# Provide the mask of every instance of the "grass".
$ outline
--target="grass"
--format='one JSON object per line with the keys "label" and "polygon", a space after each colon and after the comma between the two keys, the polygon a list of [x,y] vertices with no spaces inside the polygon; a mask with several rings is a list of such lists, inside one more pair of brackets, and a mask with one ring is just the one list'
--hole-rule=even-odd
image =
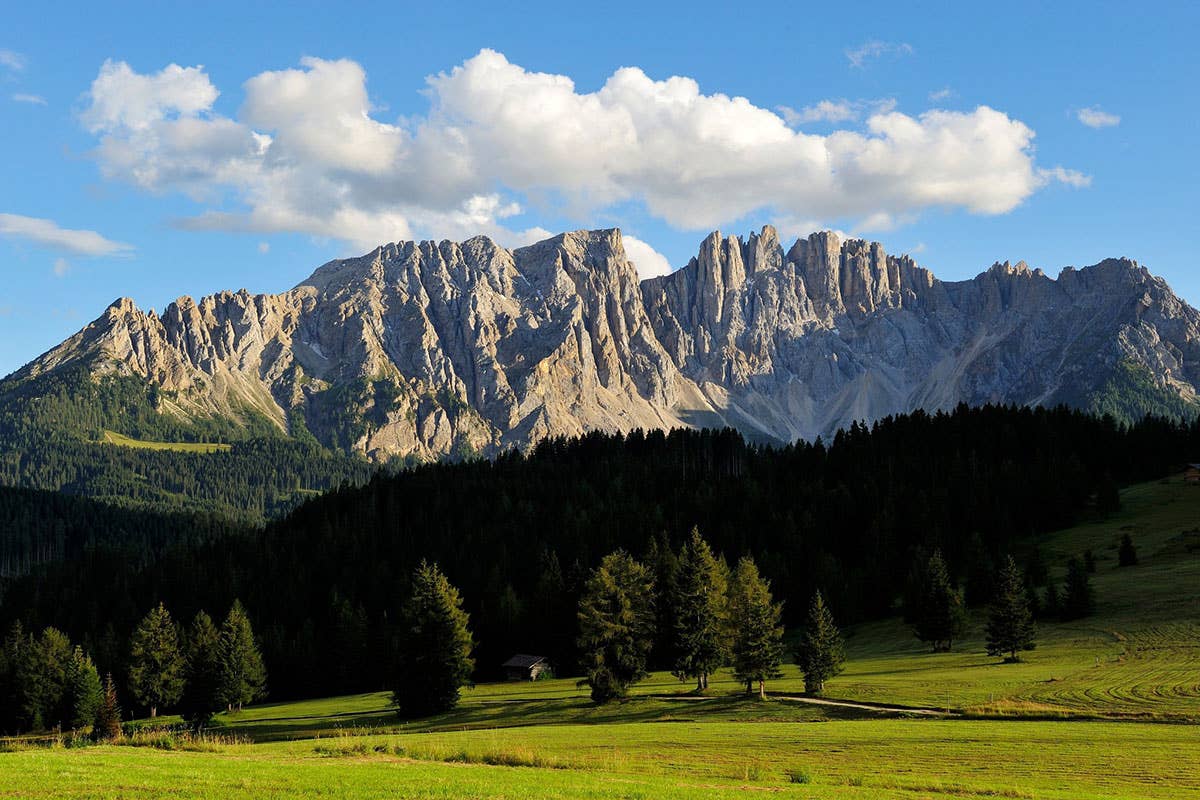
{"label": "grass", "polygon": [[231,445],[214,443],[176,442],[164,442],[135,439],[106,429],[100,442],[121,446],[141,449],[158,450],[165,450],[190,453],[199,453],[206,454],[231,450]]}
{"label": "grass", "polygon": [[[1013,665],[983,655],[982,618],[952,654],[928,653],[898,620],[870,623],[850,632],[847,670],[827,684],[827,695],[845,700],[957,711],[952,718],[915,718],[902,712],[814,706],[786,699],[803,691],[801,676],[790,664],[768,688],[776,695],[766,701],[744,698],[728,673],[717,675],[703,699],[665,672],[653,674],[623,702],[596,708],[572,679],[473,686],[451,713],[406,723],[396,720],[385,692],[256,706],[218,719],[220,735],[191,741],[146,731],[121,746],[73,747],[80,742],[61,737],[28,744],[0,742],[0,798],[278,798],[303,796],[373,798],[521,797],[526,798],[725,798],[765,791],[792,797],[856,800],[1001,797],[1076,800],[1200,797],[1200,729],[1197,724],[1200,714],[1200,489],[1177,480],[1134,487],[1123,493],[1124,510],[1113,518],[1054,534],[1046,544],[1047,562],[1057,565],[1088,548],[1096,555],[1097,615],[1077,623],[1041,625],[1038,648]],[[1124,532],[1133,536],[1142,563],[1134,568],[1116,567],[1115,545]]]}

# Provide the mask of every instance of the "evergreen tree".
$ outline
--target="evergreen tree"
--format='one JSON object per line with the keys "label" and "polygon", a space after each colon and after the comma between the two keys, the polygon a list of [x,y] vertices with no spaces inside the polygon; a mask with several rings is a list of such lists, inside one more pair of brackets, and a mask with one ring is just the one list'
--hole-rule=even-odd
{"label": "evergreen tree", "polygon": [[1118,563],[1120,567],[1134,566],[1138,564],[1138,558],[1136,549],[1132,541],[1130,534],[1126,533],[1122,535],[1119,547],[1118,556]]}
{"label": "evergreen tree", "polygon": [[457,704],[461,687],[469,683],[474,666],[471,653],[474,646],[467,613],[463,609],[460,594],[435,564],[423,560],[413,576],[411,596],[405,608],[401,634],[400,666],[393,692],[393,702],[404,717],[425,716],[450,710]]}
{"label": "evergreen tree", "polygon": [[250,621],[240,601],[235,599],[222,626],[219,644],[219,655],[221,667],[221,696],[227,708],[241,710],[245,704],[265,696],[267,673]]}
{"label": "evergreen tree", "polygon": [[102,741],[111,741],[121,737],[121,711],[118,700],[115,684],[111,674],[107,674],[104,682],[101,700],[97,710],[93,731],[93,736]]}
{"label": "evergreen tree", "polygon": [[21,622],[15,621],[9,630],[0,648],[0,734],[19,732],[21,725],[21,717],[20,713],[21,701],[18,679],[19,669],[24,656],[23,650],[27,642]]}
{"label": "evergreen tree", "polygon": [[1121,504],[1118,486],[1110,474],[1106,473],[1100,482],[1097,493],[1097,510],[1106,515],[1120,510]]}
{"label": "evergreen tree", "polygon": [[676,661],[675,638],[675,612],[676,578],[679,564],[677,555],[672,549],[665,532],[660,532],[657,536],[651,537],[647,546],[643,563],[651,573],[654,583],[655,629],[654,644],[649,660],[652,669],[673,669]]}
{"label": "evergreen tree", "polygon": [[197,613],[188,631],[186,651],[185,686],[180,703],[181,716],[198,731],[209,723],[213,716],[225,706],[223,687],[224,670],[221,655],[221,634],[208,614],[202,610]]}
{"label": "evergreen tree", "polygon": [[606,556],[586,581],[578,613],[580,631],[579,648],[592,699],[596,702],[607,702],[625,695],[629,686],[645,677],[647,658],[653,646],[654,623],[653,580],[648,570],[625,552],[619,550]]}
{"label": "evergreen tree", "polygon": [[940,551],[935,551],[928,561],[923,577],[924,581],[915,630],[916,635],[920,640],[931,644],[935,652],[951,650],[954,639],[961,637],[968,623],[962,595],[950,578],[948,569]]}
{"label": "evergreen tree", "polygon": [[749,557],[743,557],[736,568],[730,588],[730,622],[733,632],[732,652],[735,678],[746,683],[748,688],[756,682],[760,699],[765,698],[765,681],[780,677],[783,650],[782,639],[784,631],[781,621],[782,606],[773,601],[768,581],[761,577],[754,561]]}
{"label": "evergreen tree", "polygon": [[1061,602],[1061,612],[1063,621],[1068,621],[1085,617],[1093,614],[1095,605],[1094,594],[1086,568],[1077,558],[1070,558],[1067,564],[1067,574]]}
{"label": "evergreen tree", "polygon": [[75,646],[67,672],[63,705],[67,716],[65,720],[71,729],[80,730],[93,724],[102,700],[102,690],[98,672],[91,658],[85,654],[81,647]]}
{"label": "evergreen tree", "polygon": [[184,688],[184,671],[185,663],[176,627],[164,605],[160,604],[146,615],[134,631],[131,641],[129,676],[131,693],[138,703],[149,708],[151,718],[156,717],[160,707],[167,707],[178,701]]}
{"label": "evergreen tree", "polygon": [[697,692],[707,689],[709,675],[724,664],[728,657],[728,615],[727,608],[728,588],[727,569],[714,554],[697,529],[693,528],[679,555],[673,603],[675,664],[673,674],[681,680],[695,678]]}
{"label": "evergreen tree", "polygon": [[1019,661],[1019,651],[1034,649],[1035,627],[1029,605],[1024,579],[1011,555],[1006,560],[997,577],[997,590],[989,611],[989,620],[987,624],[987,653],[993,656],[1004,656],[1006,663]]}
{"label": "evergreen tree", "polygon": [[67,678],[72,659],[73,649],[67,635],[52,627],[47,627],[40,636],[23,649],[23,657],[19,666],[17,681],[26,728],[34,730],[45,728],[59,728],[70,723],[71,711],[67,698]]}
{"label": "evergreen tree", "polygon": [[805,627],[795,653],[795,661],[804,674],[806,692],[819,695],[824,689],[825,682],[842,671],[844,660],[844,646],[841,634],[835,623],[831,612],[825,603],[822,594],[817,591],[810,604]]}

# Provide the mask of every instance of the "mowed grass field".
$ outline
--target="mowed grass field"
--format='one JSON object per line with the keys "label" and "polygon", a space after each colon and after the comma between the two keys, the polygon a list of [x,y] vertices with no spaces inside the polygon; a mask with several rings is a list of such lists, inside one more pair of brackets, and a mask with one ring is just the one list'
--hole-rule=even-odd
{"label": "mowed grass field", "polygon": [[[1059,580],[1066,558],[1091,548],[1096,558],[1097,615],[1074,623],[1040,625],[1039,645],[1017,665],[984,656],[981,615],[967,638],[948,654],[929,654],[898,619],[849,630],[847,670],[826,685],[829,699],[887,708],[813,705],[798,699],[804,685],[791,664],[764,702],[743,697],[729,675],[719,674],[704,698],[666,673],[654,674],[621,703],[596,708],[573,679],[511,684],[483,684],[464,691],[461,706],[447,714],[401,724],[383,693],[259,705],[219,719],[224,742],[183,744],[177,751],[127,746],[18,748],[0,755],[0,798],[227,798],[339,797],[670,798],[754,796],[760,792],[807,798],[1200,798],[1200,488],[1176,480],[1133,487],[1122,494],[1124,510],[1110,519],[1049,536],[1044,552]],[[1133,536],[1141,562],[1137,567],[1117,568],[1116,545],[1123,532]]]}
{"label": "mowed grass field", "polygon": [[114,445],[141,449],[158,450],[166,450],[191,453],[201,453],[205,454],[230,450],[232,445],[215,443],[166,442],[135,439],[106,429],[100,442]]}

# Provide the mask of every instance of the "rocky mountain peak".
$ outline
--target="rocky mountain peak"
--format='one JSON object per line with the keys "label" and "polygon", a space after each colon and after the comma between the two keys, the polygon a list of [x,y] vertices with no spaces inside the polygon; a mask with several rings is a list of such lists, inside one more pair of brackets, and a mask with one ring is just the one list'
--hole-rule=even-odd
{"label": "rocky mountain peak", "polygon": [[23,381],[73,363],[139,377],[173,392],[162,412],[187,417],[258,415],[287,433],[298,418],[322,442],[381,459],[395,455],[425,458],[527,445],[543,437],[606,430],[730,425],[768,441],[827,435],[841,425],[917,408],[938,409],[964,402],[1067,403],[1085,406],[1129,369],[1140,370],[1166,403],[1194,404],[1200,384],[1200,315],[1136,262],[1115,258],[1051,279],[1024,263],[998,263],[971,281],[941,282],[907,256],[890,256],[880,244],[823,230],[784,246],[771,225],[744,236],[708,235],[687,265],[673,273],[640,282],[617,229],[569,232],[510,251],[482,235],[462,242],[395,242],[355,258],[331,260],[287,293],[268,295],[224,291],[198,300],[180,296],[158,316],[121,297],[93,323],[13,376]]}

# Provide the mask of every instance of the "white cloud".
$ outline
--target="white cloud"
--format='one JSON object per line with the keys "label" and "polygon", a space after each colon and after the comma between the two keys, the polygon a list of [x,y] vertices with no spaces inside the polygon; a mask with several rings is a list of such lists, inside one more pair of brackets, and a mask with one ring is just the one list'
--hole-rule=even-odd
{"label": "white cloud", "polygon": [[48,102],[42,96],[23,93],[16,93],[12,95],[12,100],[16,102],[45,106]]}
{"label": "white cloud", "polygon": [[60,227],[51,220],[4,213],[0,213],[0,237],[18,238],[27,240],[50,249],[83,256],[113,256],[130,254],[134,248],[130,245],[110,240],[94,231],[66,229]]}
{"label": "white cloud", "polygon": [[939,90],[931,91],[928,95],[928,100],[935,103],[949,99],[955,95],[955,92],[949,87],[945,87]]}
{"label": "white cloud", "polygon": [[1092,177],[1081,172],[1059,166],[1051,168],[1038,170],[1039,177],[1043,184],[1058,182],[1076,188],[1088,188],[1092,183]]}
{"label": "white cloud", "polygon": [[907,43],[898,43],[875,40],[870,40],[856,47],[845,50],[845,54],[852,67],[860,69],[864,68],[868,62],[886,55],[897,57],[910,55],[915,52],[913,47]]}
{"label": "white cloud", "polygon": [[257,246],[257,249],[259,253],[264,255],[270,253],[270,244],[265,241],[260,241]]}
{"label": "white cloud", "polygon": [[1119,125],[1122,117],[1102,110],[1098,107],[1094,106],[1093,107],[1080,109],[1077,112],[1077,119],[1083,124],[1089,127],[1094,128],[1113,127]]}
{"label": "white cloud", "polygon": [[53,267],[54,274],[58,277],[64,277],[69,273],[71,266],[69,262],[64,258],[60,257],[55,260]]}
{"label": "white cloud", "polygon": [[12,71],[17,72],[23,71],[26,66],[26,58],[21,54],[9,49],[0,48],[0,67],[6,68]]}
{"label": "white cloud", "polygon": [[655,250],[645,242],[628,234],[623,234],[622,239],[628,259],[636,266],[639,278],[643,280],[653,277],[669,274],[674,270],[667,258]]}
{"label": "white cloud", "polygon": [[[485,232],[504,244],[522,244],[546,232],[541,228],[514,229],[511,221],[531,208],[587,219],[620,203],[634,202],[679,229],[707,229],[755,214],[782,221],[819,220],[894,226],[909,221],[929,207],[958,208],[987,215],[1007,212],[1052,180],[1079,186],[1083,176],[1060,167],[1044,171],[1034,161],[1032,129],[987,105],[961,112],[933,110],[914,116],[895,111],[893,101],[824,101],[791,114],[833,122],[866,116],[865,124],[819,136],[793,130],[784,116],[739,97],[705,93],[687,76],[654,81],[637,67],[620,68],[595,92],[579,92],[568,76],[527,71],[493,50],[484,50],[461,65],[427,78],[430,109],[425,115],[394,122],[380,120],[368,97],[365,72],[356,62],[305,58],[300,68],[260,73],[246,81],[244,102],[234,118],[212,108],[219,94],[202,68],[171,65],[157,73],[141,75],[122,62],[106,62],[92,86],[83,122],[99,139],[96,155],[104,175],[156,192],[182,192],[207,206],[203,214],[180,221],[181,227],[267,233],[292,231],[339,239],[361,248],[409,237],[461,238]],[[912,52],[896,44],[878,52]]]}
{"label": "white cloud", "polygon": [[792,126],[818,121],[833,122],[841,122],[856,119],[859,114],[848,101],[843,100],[837,101],[823,100],[815,104],[804,107],[798,111],[788,106],[779,106],[778,109],[788,124]]}

